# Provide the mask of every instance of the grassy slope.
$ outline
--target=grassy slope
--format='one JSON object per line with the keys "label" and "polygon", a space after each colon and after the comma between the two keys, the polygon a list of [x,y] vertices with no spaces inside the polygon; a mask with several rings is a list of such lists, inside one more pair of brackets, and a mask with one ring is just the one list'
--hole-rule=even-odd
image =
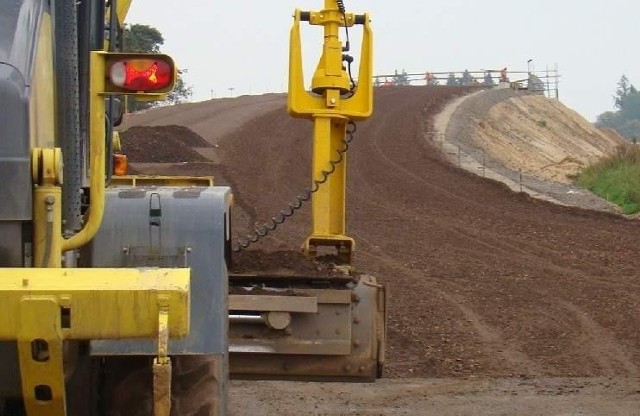
{"label": "grassy slope", "polygon": [[620,150],[618,154],[609,158],[603,160],[585,169],[578,177],[578,183],[582,186],[589,189],[593,192],[620,206],[625,214],[632,214],[640,212],[640,146],[628,146]]}

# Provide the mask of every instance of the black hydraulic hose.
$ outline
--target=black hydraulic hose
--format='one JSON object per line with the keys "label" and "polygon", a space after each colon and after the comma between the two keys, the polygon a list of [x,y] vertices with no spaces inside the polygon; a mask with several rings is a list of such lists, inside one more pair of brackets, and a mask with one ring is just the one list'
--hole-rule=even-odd
{"label": "black hydraulic hose", "polygon": [[41,267],[48,267],[49,262],[51,257],[51,250],[53,242],[53,228],[54,218],[53,205],[55,202],[54,196],[48,196],[45,198],[45,202],[47,214],[47,225],[45,235],[45,248],[42,262]]}
{"label": "black hydraulic hose", "polygon": [[250,247],[254,243],[256,243],[269,234],[269,232],[276,230],[280,224],[282,224],[298,210],[302,208],[303,204],[311,199],[312,194],[316,193],[320,188],[320,186],[327,182],[329,177],[335,172],[336,168],[344,159],[344,155],[348,150],[357,128],[353,121],[349,121],[346,136],[343,140],[343,147],[337,150],[337,158],[329,161],[329,166],[327,170],[321,170],[321,179],[314,179],[311,188],[307,188],[294,198],[294,202],[288,204],[286,208],[281,210],[269,220],[257,228],[243,240],[239,240],[237,246],[233,248],[234,253]]}

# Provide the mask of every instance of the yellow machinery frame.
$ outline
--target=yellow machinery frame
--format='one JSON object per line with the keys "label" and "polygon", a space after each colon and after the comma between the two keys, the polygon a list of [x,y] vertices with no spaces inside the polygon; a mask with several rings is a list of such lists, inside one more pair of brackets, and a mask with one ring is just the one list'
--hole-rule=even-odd
{"label": "yellow machinery frame", "polygon": [[[28,416],[57,416],[66,414],[63,356],[63,340],[78,340],[130,338],[158,338],[158,364],[167,363],[167,351],[168,337],[185,337],[189,330],[189,269],[160,269],[141,271],[130,269],[74,269],[12,268],[0,270],[0,291],[3,301],[0,305],[0,341],[17,340],[24,401]],[[156,376],[155,385],[161,385]]]}
{"label": "yellow machinery frame", "polygon": [[[312,178],[316,180],[323,178],[323,171],[327,171],[331,160],[337,160],[345,141],[346,127],[350,120],[362,120],[371,116],[373,107],[372,54],[372,33],[368,14],[360,16],[340,11],[336,0],[325,0],[325,8],[317,12],[304,12],[305,18],[312,25],[324,26],[324,40],[323,51],[312,80],[311,93],[305,89],[302,62],[300,28],[303,12],[296,10],[290,36],[290,54],[288,110],[293,117],[312,119],[314,123]],[[317,246],[333,246],[347,262],[351,263],[351,254],[355,247],[354,240],[346,235],[345,220],[345,197],[347,158],[345,154],[342,162],[335,165],[335,170],[313,196],[312,205],[312,232],[303,245],[303,251],[311,256],[317,255]],[[364,27],[357,87],[351,92],[349,77],[343,67],[343,50],[339,35],[340,28],[353,26],[359,21]]]}
{"label": "yellow machinery frame", "polygon": [[[104,125],[105,103],[104,96],[111,92],[106,81],[108,59],[124,55],[98,51],[91,52],[90,107],[90,204],[85,225],[80,232],[65,240],[62,234],[61,192],[62,179],[62,154],[60,148],[33,148],[32,153],[33,203],[33,248],[34,268],[2,268],[0,274],[0,340],[17,341],[23,397],[28,416],[66,416],[63,340],[123,339],[128,338],[157,338],[159,354],[154,362],[154,412],[156,416],[169,416],[171,402],[171,364],[167,355],[169,337],[185,337],[189,331],[189,301],[190,271],[186,269],[159,269],[143,271],[132,269],[93,269],[61,268],[62,253],[82,247],[94,237],[102,221],[105,203],[105,130]],[[159,99],[165,94],[143,94]]]}

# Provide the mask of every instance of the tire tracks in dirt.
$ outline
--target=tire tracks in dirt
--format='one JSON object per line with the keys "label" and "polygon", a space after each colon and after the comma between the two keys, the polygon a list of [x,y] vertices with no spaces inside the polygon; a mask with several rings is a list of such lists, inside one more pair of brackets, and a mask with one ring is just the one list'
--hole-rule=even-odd
{"label": "tire tracks in dirt", "polygon": [[[507,342],[498,328],[490,325],[478,312],[474,310],[460,297],[439,287],[433,282],[428,280],[414,269],[404,267],[394,258],[378,252],[375,256],[377,261],[383,264],[391,270],[395,270],[394,274],[409,277],[414,286],[420,286],[412,289],[424,293],[434,293],[439,295],[458,311],[464,326],[473,330],[484,351],[485,359],[490,359],[494,361],[493,366],[502,366],[502,371],[508,374],[538,374],[542,372],[541,367],[531,359],[513,342]],[[358,240],[371,248],[372,242],[361,236]],[[390,290],[391,299],[393,300],[393,286]],[[366,252],[365,257],[375,257]]]}
{"label": "tire tracks in dirt", "polygon": [[573,314],[580,325],[582,342],[578,348],[595,361],[602,369],[605,375],[609,376],[622,374],[633,377],[640,376],[640,367],[634,363],[633,355],[627,347],[622,345],[612,333],[598,323],[584,310],[569,301],[558,299],[557,303],[569,313]]}

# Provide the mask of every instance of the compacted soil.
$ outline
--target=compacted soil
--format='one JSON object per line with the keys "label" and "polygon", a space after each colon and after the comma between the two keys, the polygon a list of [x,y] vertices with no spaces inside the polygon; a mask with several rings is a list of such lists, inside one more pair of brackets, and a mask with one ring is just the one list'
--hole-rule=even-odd
{"label": "compacted soil", "polygon": [[[640,375],[640,261],[638,250],[639,222],[613,214],[555,205],[509,190],[506,185],[468,173],[446,161],[427,133],[433,130],[431,120],[446,102],[469,92],[459,87],[398,87],[377,89],[375,115],[367,122],[360,122],[348,154],[348,234],[357,240],[356,268],[373,275],[391,289],[386,375],[381,385],[402,391],[417,383],[422,386],[412,406],[392,401],[371,409],[365,395],[369,388],[358,385],[341,385],[353,399],[342,407],[331,388],[316,384],[289,385],[238,382],[232,385],[232,403],[249,410],[236,409],[234,415],[288,414],[558,414],[572,408],[573,414],[640,414],[637,379]],[[311,122],[289,118],[282,97],[269,97],[267,110],[239,113],[232,130],[226,122],[223,133],[215,134],[216,102],[212,103],[210,115],[201,104],[197,120],[189,119],[213,147],[208,149],[208,162],[177,157],[163,158],[157,144],[146,150],[133,168],[144,173],[215,175],[217,183],[233,185],[236,203],[234,232],[241,237],[288,205],[310,181]],[[255,249],[270,251],[295,251],[309,232],[310,219],[308,206],[286,222],[277,232],[255,245]],[[278,396],[278,391],[298,390],[300,413],[283,406],[275,409],[259,401],[263,394]],[[549,407],[549,412],[538,412],[535,384],[562,397],[567,407]],[[432,396],[433,388],[450,398],[468,395],[489,398],[458,410]],[[151,127],[126,130],[122,136],[125,153],[129,141],[138,143],[143,135],[172,128]],[[189,106],[176,106],[171,113],[164,107],[162,121],[171,126],[186,119]],[[623,384],[620,400],[608,394],[606,383]],[[313,401],[315,408],[306,407],[305,398],[324,393],[330,397]],[[476,380],[487,380],[478,396]],[[129,126],[138,125],[135,114],[126,121]],[[519,401],[511,391],[524,388]],[[456,388],[437,387],[438,383],[452,383]],[[587,413],[575,413],[578,401]],[[185,145],[204,149],[201,141]],[[609,401],[622,409],[604,406]],[[324,401],[338,407],[321,407]]]}

